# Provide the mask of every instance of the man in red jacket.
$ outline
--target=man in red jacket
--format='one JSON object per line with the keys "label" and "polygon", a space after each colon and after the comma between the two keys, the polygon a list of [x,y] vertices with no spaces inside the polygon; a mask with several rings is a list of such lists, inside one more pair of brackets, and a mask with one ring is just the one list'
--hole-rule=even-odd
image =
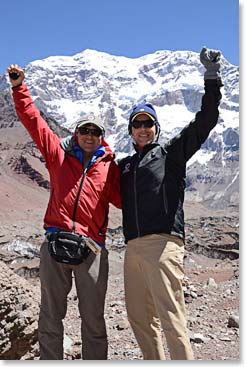
{"label": "man in red jacket", "polygon": [[83,359],[90,360],[100,360],[107,359],[107,351],[108,347],[104,313],[105,298],[108,276],[108,252],[105,247],[105,238],[108,221],[109,202],[120,209],[121,205],[119,190],[119,170],[115,163],[113,154],[104,138],[104,128],[102,122],[93,115],[80,118],[77,122],[74,135],[62,140],[52,131],[42,117],[33,102],[27,87],[23,82],[25,75],[23,69],[16,65],[11,65],[8,70],[17,115],[38,147],[45,160],[50,177],[50,197],[44,220],[44,226],[46,233],[46,238],[41,247],[40,256],[41,305],[39,319],[39,332],[40,358],[46,360],[63,360],[63,320],[66,314],[67,306],[67,298],[72,286],[72,277],[74,277],[78,298],[78,305],[81,318],[82,354]]}

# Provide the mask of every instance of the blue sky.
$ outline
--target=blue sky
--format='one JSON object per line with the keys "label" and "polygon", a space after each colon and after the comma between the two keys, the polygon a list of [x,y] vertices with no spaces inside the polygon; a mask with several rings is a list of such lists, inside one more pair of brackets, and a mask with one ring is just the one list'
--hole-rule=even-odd
{"label": "blue sky", "polygon": [[203,45],[216,49],[220,49],[228,61],[235,65],[239,65],[239,0],[233,0],[115,0],[44,0],[40,1],[26,0],[0,0],[0,32],[1,36],[0,75],[4,73],[10,63],[16,63],[24,67],[28,62],[56,55],[73,55],[88,48],[112,54],[135,58],[159,50],[189,50],[199,52]]}

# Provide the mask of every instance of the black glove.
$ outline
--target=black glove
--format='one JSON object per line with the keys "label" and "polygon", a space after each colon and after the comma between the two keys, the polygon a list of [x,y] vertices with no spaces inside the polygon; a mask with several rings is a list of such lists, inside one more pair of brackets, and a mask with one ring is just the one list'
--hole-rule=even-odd
{"label": "black glove", "polygon": [[204,66],[206,70],[204,74],[204,79],[220,79],[220,59],[221,53],[220,51],[207,49],[206,47],[203,47],[200,53],[200,60],[201,62]]}

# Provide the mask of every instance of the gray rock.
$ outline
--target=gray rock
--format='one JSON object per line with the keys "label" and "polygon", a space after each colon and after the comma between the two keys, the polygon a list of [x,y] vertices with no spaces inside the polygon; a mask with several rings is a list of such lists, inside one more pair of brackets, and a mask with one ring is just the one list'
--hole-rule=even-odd
{"label": "gray rock", "polygon": [[32,286],[24,279],[23,279],[16,274],[6,265],[2,262],[0,262],[0,286],[1,290],[0,297],[0,358],[4,360],[14,360],[21,359],[26,353],[30,352],[37,341],[38,314],[39,310],[38,302],[35,296],[35,292]]}
{"label": "gray rock", "polygon": [[239,328],[239,316],[233,314],[229,316],[228,321],[228,327],[232,327]]}

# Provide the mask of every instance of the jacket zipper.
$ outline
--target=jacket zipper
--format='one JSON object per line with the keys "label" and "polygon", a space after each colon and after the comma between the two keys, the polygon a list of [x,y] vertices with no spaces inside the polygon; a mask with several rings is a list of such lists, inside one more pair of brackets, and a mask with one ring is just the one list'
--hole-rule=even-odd
{"label": "jacket zipper", "polygon": [[76,217],[76,213],[78,205],[80,195],[85,178],[88,168],[85,168],[83,172],[83,173],[80,184],[78,191],[78,192],[75,202],[73,214],[72,218],[73,224],[72,228],[72,232],[75,233],[76,222],[75,221]]}
{"label": "jacket zipper", "polygon": [[163,201],[165,213],[167,216],[168,212],[168,204],[165,190],[165,186],[163,182]]}
{"label": "jacket zipper", "polygon": [[135,209],[136,225],[138,237],[140,237],[140,231],[138,215],[137,201],[137,197],[136,182],[137,167],[139,163],[139,158],[134,168],[133,175],[134,181],[133,185],[134,189],[134,197]]}

